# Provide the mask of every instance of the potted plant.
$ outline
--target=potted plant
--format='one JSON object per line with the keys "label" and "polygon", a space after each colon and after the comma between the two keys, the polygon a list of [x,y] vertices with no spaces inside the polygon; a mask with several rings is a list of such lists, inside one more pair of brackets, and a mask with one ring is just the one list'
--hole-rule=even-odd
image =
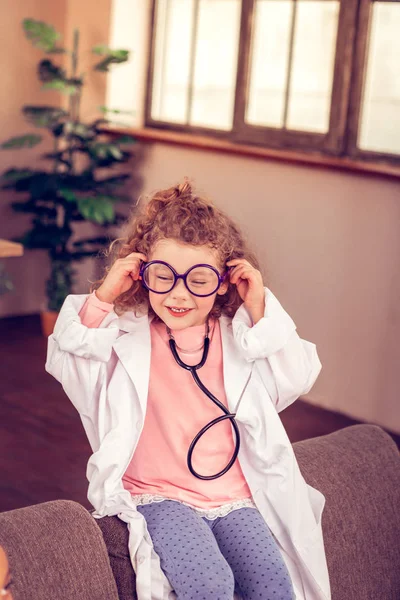
{"label": "potted plant", "polygon": [[[50,24],[26,18],[23,22],[24,32],[29,41],[48,55],[38,63],[38,77],[44,90],[55,90],[64,95],[67,100],[65,108],[45,105],[36,106],[26,105],[22,110],[24,117],[34,127],[43,129],[51,136],[53,143],[52,151],[41,155],[49,164],[48,169],[10,168],[0,177],[1,188],[14,190],[25,195],[24,200],[12,203],[12,208],[18,212],[33,214],[30,229],[18,240],[28,249],[45,249],[48,253],[51,268],[47,288],[48,311],[41,315],[46,336],[51,333],[57,314],[66,296],[73,291],[76,263],[99,252],[109,240],[105,230],[122,222],[124,215],[117,211],[119,203],[130,199],[120,191],[131,175],[115,168],[128,161],[132,154],[126,146],[135,142],[132,137],[105,130],[104,126],[110,122],[105,114],[122,112],[100,107],[100,116],[90,122],[82,122],[80,115],[80,106],[85,80],[84,74],[79,71],[79,30],[74,30],[72,50],[59,46],[60,35]],[[111,65],[125,62],[129,55],[128,50],[112,50],[107,45],[93,47],[92,52],[97,58],[92,68],[103,73],[107,72]],[[31,148],[42,142],[43,136],[36,133],[29,133],[8,140],[1,144],[3,151],[27,147]],[[97,225],[99,229],[98,236],[76,240],[75,224],[86,220]],[[55,62],[53,58],[68,55],[70,64],[69,71]]]}

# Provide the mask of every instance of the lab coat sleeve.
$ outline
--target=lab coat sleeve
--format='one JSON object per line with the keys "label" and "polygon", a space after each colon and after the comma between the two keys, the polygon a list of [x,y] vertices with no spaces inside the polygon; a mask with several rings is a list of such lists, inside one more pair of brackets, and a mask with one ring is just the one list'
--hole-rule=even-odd
{"label": "lab coat sleeve", "polygon": [[269,380],[266,384],[278,412],[287,407],[301,395],[309,392],[316,380],[321,369],[321,363],[318,356],[315,344],[302,339],[297,334],[295,324],[291,318],[270,290],[265,287],[265,308],[264,317],[253,325],[249,314],[243,304],[238,310],[233,319],[232,324],[235,341],[240,351],[249,362],[266,362],[268,365],[259,365],[264,381],[269,373]]}
{"label": "lab coat sleeve", "polygon": [[81,322],[79,313],[88,296],[84,295],[69,295],[66,299],[58,317],[53,334],[48,337],[48,348],[45,369],[61,383],[66,393],[74,405],[81,414],[89,415],[93,407],[91,406],[96,385],[105,369],[105,365],[111,356],[113,345],[119,334],[119,328],[112,322],[119,317],[113,312],[106,316],[100,327],[95,329],[84,326]]}

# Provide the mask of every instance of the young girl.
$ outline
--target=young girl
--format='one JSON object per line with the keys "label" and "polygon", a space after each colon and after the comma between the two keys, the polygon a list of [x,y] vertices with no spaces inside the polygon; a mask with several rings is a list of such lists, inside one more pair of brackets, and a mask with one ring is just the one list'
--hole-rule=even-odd
{"label": "young girl", "polygon": [[93,451],[88,463],[89,497],[98,518],[117,514],[129,527],[129,552],[136,575],[138,600],[232,600],[235,591],[246,600],[330,600],[330,589],[321,525],[325,496],[305,482],[278,413],[312,388],[321,367],[314,344],[299,338],[295,324],[263,281],[254,259],[234,222],[209,202],[196,196],[187,181],[176,187],[156,193],[138,216],[131,219],[128,236],[119,245],[114,263],[92,294],[67,297],[49,342],[46,370],[58,379],[79,412]]}

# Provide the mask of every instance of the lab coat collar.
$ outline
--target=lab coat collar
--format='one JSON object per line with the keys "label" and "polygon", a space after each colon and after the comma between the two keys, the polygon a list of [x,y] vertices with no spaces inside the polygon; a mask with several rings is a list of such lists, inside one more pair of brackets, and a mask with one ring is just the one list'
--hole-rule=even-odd
{"label": "lab coat collar", "polygon": [[136,317],[133,312],[128,312],[118,319],[118,327],[126,334],[120,336],[115,342],[113,347],[127,373],[133,382],[137,391],[140,403],[144,412],[146,408],[150,374],[151,340],[148,314]]}
{"label": "lab coat collar", "polygon": [[[127,334],[118,338],[114,345],[114,349],[131,379],[136,387],[141,405],[145,408],[147,397],[150,373],[150,362],[151,348],[150,325],[152,319],[147,313],[136,317],[133,312],[128,312],[118,319],[118,327]],[[233,337],[231,319],[225,316],[221,316],[220,321],[223,355],[223,364],[224,382],[229,408],[232,412],[235,412],[252,370],[252,363],[247,362],[238,351]]]}
{"label": "lab coat collar", "polygon": [[127,333],[131,333],[139,331],[148,328],[149,324],[153,317],[149,316],[147,310],[143,310],[142,312],[136,315],[133,310],[126,312],[115,321],[115,323],[121,331]]}
{"label": "lab coat collar", "polygon": [[241,398],[252,371],[252,363],[248,362],[240,353],[235,342],[232,329],[232,320],[228,317],[222,314],[220,321],[223,355],[223,366],[224,384],[229,408],[232,412],[236,412]]}

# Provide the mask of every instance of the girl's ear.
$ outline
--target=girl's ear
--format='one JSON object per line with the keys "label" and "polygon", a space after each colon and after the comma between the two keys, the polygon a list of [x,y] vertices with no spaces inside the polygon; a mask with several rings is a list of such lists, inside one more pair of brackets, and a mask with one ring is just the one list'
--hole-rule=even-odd
{"label": "girl's ear", "polygon": [[226,270],[224,277],[224,280],[217,292],[218,295],[223,295],[228,291],[230,279],[229,273],[230,274],[231,267],[228,267]]}
{"label": "girl's ear", "polygon": [[227,292],[229,285],[229,281],[225,281],[224,284],[223,282],[217,292],[217,295],[223,295]]}

